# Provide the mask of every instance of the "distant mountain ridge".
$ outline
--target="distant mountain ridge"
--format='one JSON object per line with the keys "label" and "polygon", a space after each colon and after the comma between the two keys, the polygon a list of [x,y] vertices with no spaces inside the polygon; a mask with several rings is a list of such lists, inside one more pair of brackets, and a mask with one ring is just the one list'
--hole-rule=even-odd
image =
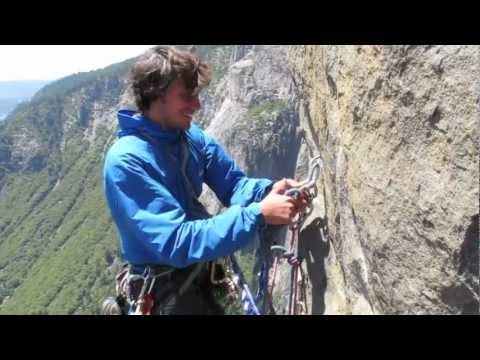
{"label": "distant mountain ridge", "polygon": [[22,80],[20,81],[0,81],[0,99],[28,98],[31,97],[39,90],[44,86],[51,82],[51,80]]}
{"label": "distant mountain ridge", "polygon": [[46,80],[22,80],[20,81],[0,81],[0,122],[4,119],[22,102],[30,100],[35,94],[38,91],[52,81]]}
{"label": "distant mountain ridge", "polygon": [[21,98],[13,98],[11,99],[0,99],[0,121],[4,120],[8,115],[12,111],[13,111],[15,107],[19,105],[25,99]]}

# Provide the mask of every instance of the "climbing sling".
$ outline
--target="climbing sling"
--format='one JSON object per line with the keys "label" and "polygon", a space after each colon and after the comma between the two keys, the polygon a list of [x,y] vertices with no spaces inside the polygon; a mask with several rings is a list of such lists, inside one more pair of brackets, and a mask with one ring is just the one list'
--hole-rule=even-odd
{"label": "climbing sling", "polygon": [[275,315],[276,313],[273,304],[273,294],[277,279],[279,265],[284,259],[291,266],[290,273],[290,283],[288,309],[287,314],[291,315],[308,314],[307,299],[307,277],[302,267],[303,259],[299,254],[298,247],[299,233],[306,219],[313,210],[313,199],[317,196],[318,192],[316,184],[319,177],[322,164],[320,157],[318,155],[309,162],[309,175],[307,180],[301,183],[300,187],[287,190],[286,195],[298,199],[302,194],[306,194],[308,206],[293,222],[289,227],[290,233],[289,247],[282,246],[277,243],[278,237],[270,231],[270,236],[265,236],[260,244],[258,255],[261,260],[262,264],[261,270],[258,276],[259,286],[259,291],[257,295],[257,301],[263,301],[263,314],[268,315]]}
{"label": "climbing sling", "polygon": [[228,257],[227,274],[232,279],[224,281],[232,283],[236,292],[241,294],[240,299],[245,315],[276,315],[273,303],[273,294],[277,279],[279,264],[285,259],[291,267],[290,279],[289,300],[287,314],[291,315],[308,314],[307,301],[307,277],[302,267],[303,260],[298,253],[298,245],[299,233],[306,219],[313,210],[313,199],[317,196],[318,192],[316,185],[319,177],[322,164],[319,156],[312,159],[309,164],[309,174],[308,179],[300,183],[300,187],[290,189],[284,194],[298,199],[302,194],[306,194],[308,206],[294,221],[289,227],[290,233],[290,242],[288,248],[282,246],[277,243],[281,237],[282,226],[267,226],[261,230],[261,239],[256,253],[260,264],[260,270],[258,274],[258,288],[256,296],[253,296],[248,286],[242,271],[234,255]]}

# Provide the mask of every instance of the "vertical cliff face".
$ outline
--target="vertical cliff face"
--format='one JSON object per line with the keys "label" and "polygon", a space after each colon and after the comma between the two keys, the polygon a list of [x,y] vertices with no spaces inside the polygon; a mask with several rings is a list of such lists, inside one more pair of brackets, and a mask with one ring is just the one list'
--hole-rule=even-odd
{"label": "vertical cliff face", "polygon": [[[479,291],[479,249],[478,226],[479,193],[478,132],[480,84],[480,48],[476,46],[306,46],[292,48],[289,57],[299,100],[300,121],[311,151],[321,154],[325,168],[319,183],[320,196],[316,201],[316,210],[303,232],[303,244],[312,286],[312,307],[314,313],[394,314],[463,314],[478,313]],[[320,234],[319,227],[324,228],[324,239]]]}
{"label": "vertical cliff face", "polygon": [[[287,65],[287,46],[259,46],[251,47],[237,46],[233,53],[237,54],[236,61],[232,63],[224,79],[224,97],[213,118],[207,131],[226,146],[241,167],[252,176],[258,176],[278,178],[289,174],[293,176],[299,144],[297,131],[298,119],[294,110],[292,98],[292,82]],[[278,166],[278,161],[282,161],[284,166]],[[239,54],[244,56],[238,59]],[[293,153],[293,157],[288,155]]]}
{"label": "vertical cliff face", "polygon": [[[213,111],[214,115],[206,131],[225,147],[238,164],[249,176],[271,178],[276,180],[294,175],[301,138],[298,120],[298,114],[295,109],[295,96],[292,79],[289,72],[287,58],[288,46],[237,46],[232,50],[231,63],[216,91],[218,97],[222,93],[221,101]],[[221,208],[212,193],[208,191],[203,198],[213,214]]]}

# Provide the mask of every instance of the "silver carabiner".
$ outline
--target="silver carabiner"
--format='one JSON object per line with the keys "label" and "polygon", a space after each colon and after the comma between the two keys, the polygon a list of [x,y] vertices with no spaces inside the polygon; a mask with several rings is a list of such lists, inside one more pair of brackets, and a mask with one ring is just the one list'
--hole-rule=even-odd
{"label": "silver carabiner", "polygon": [[312,159],[311,160],[309,164],[309,169],[308,180],[304,181],[301,187],[300,188],[301,191],[308,189],[313,188],[318,180],[318,178],[320,174],[320,168],[322,167],[323,163],[321,159],[321,156],[317,156]]}

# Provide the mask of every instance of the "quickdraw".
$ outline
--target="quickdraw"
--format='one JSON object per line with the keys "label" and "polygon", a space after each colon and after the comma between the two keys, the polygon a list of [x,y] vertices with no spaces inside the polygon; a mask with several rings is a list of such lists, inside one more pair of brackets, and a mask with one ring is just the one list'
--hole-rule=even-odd
{"label": "quickdraw", "polygon": [[313,210],[313,200],[318,194],[317,183],[322,165],[320,155],[310,160],[309,167],[309,175],[308,179],[301,183],[301,187],[288,190],[285,195],[298,199],[302,194],[306,194],[308,206],[304,211],[300,213],[289,228],[291,234],[289,248],[277,245],[272,246],[270,250],[274,253],[273,270],[271,283],[268,289],[268,297],[271,305],[270,307],[273,311],[273,293],[276,283],[276,279],[278,266],[282,259],[286,259],[291,268],[289,301],[288,308],[288,315],[308,314],[307,295],[307,277],[302,267],[303,259],[299,256],[298,247],[298,242],[300,230],[307,218]]}
{"label": "quickdraw", "polygon": [[[275,315],[275,310],[273,304],[273,296],[279,265],[284,258],[291,267],[289,303],[288,308],[288,315],[308,314],[307,297],[307,277],[302,267],[303,260],[298,253],[298,241],[300,229],[313,210],[312,200],[318,195],[317,183],[322,165],[320,156],[312,159],[309,164],[309,175],[307,180],[303,181],[299,187],[288,190],[285,195],[298,199],[302,194],[306,194],[308,207],[299,214],[289,227],[291,233],[289,247],[277,245],[270,246],[266,238],[261,242],[259,254],[262,261],[261,271],[258,275],[258,292],[254,298],[251,293],[236,259],[233,255],[229,259],[230,264],[225,281],[230,281],[232,292],[241,293],[241,301],[246,315]],[[264,249],[265,243],[269,246],[268,251]],[[256,306],[263,302],[263,306]]]}

